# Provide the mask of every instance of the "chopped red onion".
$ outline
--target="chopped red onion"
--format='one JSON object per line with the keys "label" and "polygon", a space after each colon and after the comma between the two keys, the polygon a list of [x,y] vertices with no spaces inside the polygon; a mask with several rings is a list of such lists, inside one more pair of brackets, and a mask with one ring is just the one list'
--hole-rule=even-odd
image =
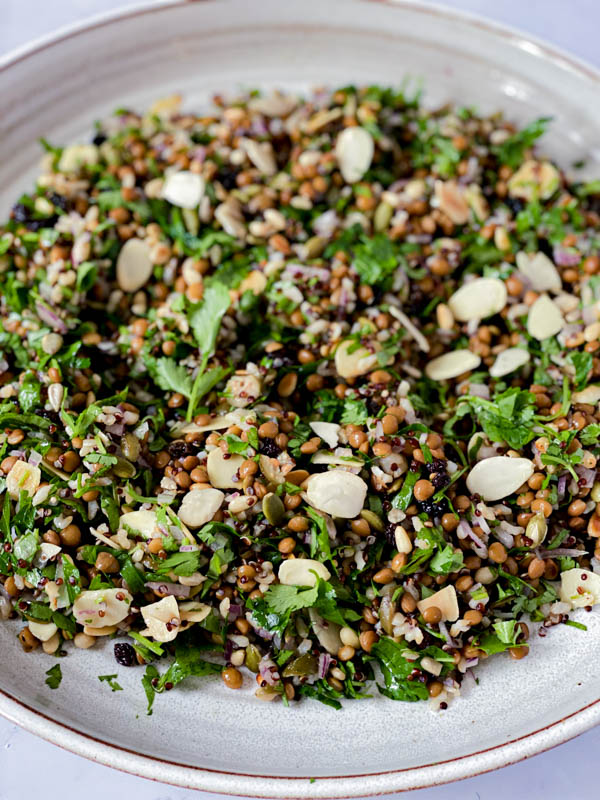
{"label": "chopped red onion", "polygon": [[439,631],[449,645],[456,648],[456,643],[450,635],[447,627],[444,621],[440,621],[438,625]]}
{"label": "chopped red onion", "polygon": [[322,679],[326,677],[330,665],[332,660],[331,656],[327,653],[321,653],[319,657],[318,668],[318,677]]}
{"label": "chopped red onion", "polygon": [[280,678],[278,671],[278,668],[275,662],[267,656],[264,656],[259,663],[259,674],[267,684],[272,686],[277,684]]}
{"label": "chopped red onion", "polygon": [[577,266],[581,261],[582,257],[580,253],[573,250],[555,246],[553,250],[553,258],[557,266],[570,267]]}
{"label": "chopped red onion", "polygon": [[474,383],[470,383],[469,386],[470,390],[470,394],[481,398],[486,400],[490,398],[490,391],[489,387],[485,384]]}
{"label": "chopped red onion", "polygon": [[585,483],[579,485],[583,488],[591,488],[594,484],[597,472],[597,470],[587,468],[579,465],[575,467],[575,472],[579,475],[580,479],[584,479]]}
{"label": "chopped red onion", "polygon": [[567,475],[562,475],[564,476],[559,477],[557,487],[557,494],[559,499],[561,499],[565,496],[568,477]]}
{"label": "chopped red onion", "polygon": [[34,451],[32,451],[29,456],[28,461],[31,465],[36,466],[40,464],[42,460],[42,455]]}
{"label": "chopped red onion", "polygon": [[54,312],[49,308],[41,303],[37,302],[36,305],[36,310],[40,319],[47,324],[54,330],[62,334],[67,333],[67,327],[62,319]]}
{"label": "chopped red onion", "polygon": [[510,549],[514,546],[514,536],[505,530],[501,529],[499,525],[494,531],[494,536],[506,547]]}
{"label": "chopped red onion", "polygon": [[551,550],[542,550],[538,553],[540,558],[545,559],[556,557],[572,557],[577,558],[586,555],[588,551],[569,548],[556,548]]}
{"label": "chopped red onion", "polygon": [[9,451],[9,455],[21,460],[25,458],[26,454],[23,450],[14,449],[14,450]]}
{"label": "chopped red onion", "polygon": [[180,552],[194,552],[199,550],[199,549],[198,545],[190,544],[184,544],[186,545],[181,545],[180,549],[179,547]]}

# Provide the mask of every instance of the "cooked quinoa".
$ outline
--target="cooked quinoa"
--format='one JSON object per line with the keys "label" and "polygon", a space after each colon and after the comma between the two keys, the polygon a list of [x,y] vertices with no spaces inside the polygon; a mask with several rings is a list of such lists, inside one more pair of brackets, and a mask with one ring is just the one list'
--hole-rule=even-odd
{"label": "cooked quinoa", "polygon": [[586,627],[571,611],[600,602],[600,486],[596,471],[600,424],[600,182],[573,182],[536,144],[547,118],[519,130],[499,114],[484,116],[469,108],[424,109],[418,97],[392,89],[348,87],[301,98],[252,92],[228,102],[218,95],[207,114],[185,113],[176,96],[159,102],[143,116],[125,108],[98,124],[91,144],[46,148],[36,188],[19,199],[0,231],[0,536],[0,615],[24,622],[18,634],[24,649],[62,658],[49,664],[47,685],[57,687],[71,648],[103,645],[122,667],[138,667],[149,702],[189,676],[217,673],[231,689],[253,685],[257,698],[288,703],[307,695],[339,709],[341,700],[381,692],[394,700],[427,700],[444,709],[480,661],[503,651],[516,660],[528,655],[528,638],[560,623]]}

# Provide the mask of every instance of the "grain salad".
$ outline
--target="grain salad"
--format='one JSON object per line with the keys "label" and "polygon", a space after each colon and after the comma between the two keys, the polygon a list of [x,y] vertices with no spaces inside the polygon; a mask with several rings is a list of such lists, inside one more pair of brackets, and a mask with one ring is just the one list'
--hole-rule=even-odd
{"label": "grain salad", "polygon": [[[62,147],[47,143],[36,187],[18,200],[0,231],[0,617],[21,620],[18,636],[24,649],[48,654],[48,686],[57,689],[73,648],[104,647],[111,668],[138,668],[150,711],[156,696],[192,676],[218,674],[229,689],[252,686],[257,698],[291,703],[308,696],[331,706],[379,692],[394,700],[427,700],[441,710],[474,679],[473,669],[490,656],[525,658],[530,637],[543,637],[558,623],[585,629],[585,613],[600,600],[600,481],[597,476],[600,424],[600,181],[584,182],[561,171],[537,141],[551,122],[544,118],[519,129],[501,116],[449,105],[431,111],[406,89],[347,87],[302,98],[283,93],[214,97],[210,112],[188,113],[177,96],[158,101],[144,116],[125,108],[98,124],[90,142]],[[118,689],[118,674],[98,676]]]}

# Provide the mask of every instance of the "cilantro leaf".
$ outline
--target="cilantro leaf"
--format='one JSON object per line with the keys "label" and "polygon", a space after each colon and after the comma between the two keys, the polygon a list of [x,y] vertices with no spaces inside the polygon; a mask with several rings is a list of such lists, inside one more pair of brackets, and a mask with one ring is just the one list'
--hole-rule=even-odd
{"label": "cilantro leaf", "polygon": [[409,681],[408,677],[414,669],[414,663],[406,660],[402,654],[406,648],[405,644],[400,644],[387,637],[382,637],[372,648],[371,653],[379,662],[385,682],[385,686],[378,685],[379,692],[394,700],[412,702],[427,699],[429,695],[427,687],[418,681]]}
{"label": "cilantro leaf", "polygon": [[369,415],[365,400],[355,400],[347,398],[345,399],[342,413],[340,423],[345,425],[349,424],[364,425],[367,420]]}
{"label": "cilantro leaf", "polygon": [[385,283],[395,271],[398,265],[398,261],[395,248],[390,239],[385,234],[378,234],[371,238],[363,236],[360,242],[354,248],[353,265],[362,282],[370,286]]}
{"label": "cilantro leaf", "polygon": [[413,472],[409,471],[406,475],[401,489],[394,497],[392,501],[393,508],[405,511],[410,504],[412,499],[414,486],[419,479],[420,475],[418,471]]}
{"label": "cilantro leaf", "polygon": [[582,444],[586,446],[598,445],[600,440],[600,424],[596,423],[592,423],[584,428],[579,435],[579,439]]}
{"label": "cilantro leaf", "polygon": [[57,689],[62,681],[62,674],[60,664],[56,663],[54,666],[47,670],[45,674],[48,676],[45,681],[46,685],[47,685],[52,689]]}
{"label": "cilantro leaf", "polygon": [[20,408],[26,413],[40,406],[40,393],[41,385],[39,381],[33,373],[27,373],[20,386],[18,396]]}
{"label": "cilantro leaf", "polygon": [[163,357],[159,358],[147,358],[146,363],[149,372],[154,381],[161,389],[181,394],[189,399],[192,393],[193,386],[192,380],[184,366],[177,364],[173,358]]}
{"label": "cilantro leaf", "polygon": [[440,550],[434,555],[429,564],[429,568],[434,572],[438,574],[447,574],[460,570],[463,565],[463,556],[462,552],[455,552],[451,544],[447,544],[442,550]]}
{"label": "cilantro leaf", "polygon": [[492,146],[492,151],[502,164],[515,168],[523,161],[525,151],[531,148],[537,139],[545,133],[552,117],[542,117],[535,120],[508,138],[500,145]]}
{"label": "cilantro leaf", "polygon": [[575,371],[575,375],[574,379],[575,389],[579,391],[585,387],[587,383],[587,379],[593,367],[593,359],[592,354],[584,351],[580,352],[577,351],[569,353],[568,360],[572,365]]}
{"label": "cilantro leaf", "polygon": [[203,361],[205,364],[214,351],[222,319],[229,307],[230,303],[229,291],[225,285],[217,281],[213,281],[205,290],[202,302],[191,312],[189,320],[191,328],[202,354]]}
{"label": "cilantro leaf", "polygon": [[112,674],[108,675],[99,675],[98,678],[101,682],[107,682],[113,692],[120,691],[123,687],[120,686],[116,680],[118,676],[117,674]]}

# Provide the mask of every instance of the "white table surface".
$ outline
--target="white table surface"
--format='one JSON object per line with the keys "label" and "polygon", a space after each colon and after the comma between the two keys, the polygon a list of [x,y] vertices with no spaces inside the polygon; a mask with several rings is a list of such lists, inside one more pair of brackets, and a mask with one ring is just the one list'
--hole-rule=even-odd
{"label": "white table surface", "polygon": [[[188,800],[197,799],[216,800],[220,797],[171,787],[121,773],[88,761],[41,740],[0,718],[0,800],[17,800],[43,797],[47,800],[104,800]],[[528,796],[528,800],[592,800],[600,796],[598,785],[598,755],[600,751],[600,726],[560,747],[505,769],[449,785],[402,794],[402,800],[498,800]],[[481,14],[522,29],[555,43],[600,66],[600,49],[598,45],[598,26],[600,22],[600,3],[596,0],[446,0],[446,5]],[[0,54],[34,38],[91,15],[126,5],[122,0],[1,0]]]}

